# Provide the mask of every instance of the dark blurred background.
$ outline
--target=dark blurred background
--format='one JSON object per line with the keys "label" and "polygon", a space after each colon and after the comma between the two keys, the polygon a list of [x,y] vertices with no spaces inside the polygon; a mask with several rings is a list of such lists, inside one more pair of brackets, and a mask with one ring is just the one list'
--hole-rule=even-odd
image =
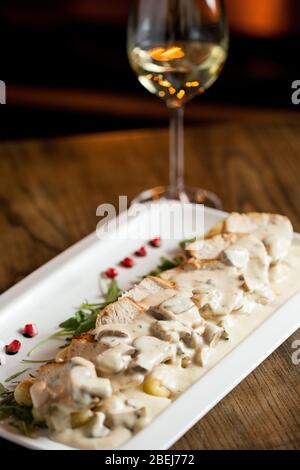
{"label": "dark blurred background", "polygon": [[[128,65],[126,53],[126,25],[129,0],[2,0],[0,8],[1,54],[1,68],[0,79],[5,81],[7,86],[7,106],[0,106],[0,139],[13,139],[27,137],[41,137],[142,127],[161,126],[167,123],[167,112],[162,102],[142,88]],[[188,105],[188,122],[229,119],[233,117],[250,119],[253,111],[259,109],[262,115],[273,115],[276,109],[282,112],[297,111],[291,102],[291,82],[299,78],[300,0],[226,0],[231,36],[230,55],[224,70],[216,84],[202,96]]]}

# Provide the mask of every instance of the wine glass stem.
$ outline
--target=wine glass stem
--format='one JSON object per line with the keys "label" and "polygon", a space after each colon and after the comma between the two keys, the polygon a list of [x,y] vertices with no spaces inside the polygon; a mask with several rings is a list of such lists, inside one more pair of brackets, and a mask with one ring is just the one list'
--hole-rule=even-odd
{"label": "wine glass stem", "polygon": [[170,195],[175,197],[179,194],[183,192],[184,188],[184,118],[184,108],[182,107],[170,107],[170,142],[169,173],[169,189]]}

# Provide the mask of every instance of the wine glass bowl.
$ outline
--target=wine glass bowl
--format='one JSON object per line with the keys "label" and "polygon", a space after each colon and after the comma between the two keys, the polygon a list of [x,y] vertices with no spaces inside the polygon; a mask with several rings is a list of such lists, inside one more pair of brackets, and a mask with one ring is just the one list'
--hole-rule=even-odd
{"label": "wine glass bowl", "polygon": [[224,6],[222,0],[133,0],[130,11],[128,25],[128,41],[127,45],[129,61],[141,84],[150,92],[163,99],[170,110],[171,119],[170,130],[170,182],[167,188],[154,188],[143,193],[138,198],[138,202],[165,197],[175,199],[208,202],[213,206],[219,206],[219,200],[205,190],[187,190],[184,185],[184,177],[183,114],[184,106],[189,100],[202,93],[213,84],[221,72],[227,56],[228,44],[228,33]]}

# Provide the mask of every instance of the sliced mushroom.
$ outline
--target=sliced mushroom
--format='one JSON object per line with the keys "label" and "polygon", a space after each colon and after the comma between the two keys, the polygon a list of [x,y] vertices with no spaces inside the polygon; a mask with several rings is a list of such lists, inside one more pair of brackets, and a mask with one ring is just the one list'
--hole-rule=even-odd
{"label": "sliced mushroom", "polygon": [[94,412],[92,417],[86,425],[85,428],[86,432],[89,437],[95,438],[99,438],[104,437],[108,435],[110,431],[104,424],[104,422],[106,418],[105,414],[102,412]]}
{"label": "sliced mushroom", "polygon": [[142,336],[134,340],[133,345],[136,350],[136,355],[132,360],[130,366],[131,370],[137,371],[142,373],[146,373],[150,371],[157,365],[168,360],[175,360],[176,354],[176,345],[159,339],[152,336]]}
{"label": "sliced mushroom", "polygon": [[109,375],[117,374],[125,370],[128,366],[134,353],[135,353],[135,349],[131,346],[126,344],[120,344],[116,346],[111,348],[110,348],[99,355],[96,359],[96,369],[100,374]]}
{"label": "sliced mushroom", "polygon": [[170,313],[175,315],[179,315],[186,312],[194,307],[194,304],[190,297],[186,295],[181,294],[177,294],[172,297],[171,298],[166,300],[160,304],[159,309],[161,312],[166,314]]}
{"label": "sliced mushroom", "polygon": [[176,350],[177,356],[181,357],[192,357],[193,355],[193,349],[186,344],[183,340],[180,340],[176,345]]}
{"label": "sliced mushroom", "polygon": [[112,329],[106,328],[99,331],[96,331],[95,336],[96,341],[110,347],[113,347],[122,344],[126,343],[125,344],[130,342],[131,340],[130,336],[125,332],[120,329]]}
{"label": "sliced mushroom", "polygon": [[[210,313],[212,317],[215,316],[223,316],[242,306],[244,292],[243,287],[243,283],[240,278],[240,274],[237,268],[225,264],[217,260],[199,260],[192,258],[178,269],[169,271],[165,274],[169,280],[176,282],[177,288],[184,290],[191,296],[194,303],[200,310],[200,314],[204,311],[206,315]],[[181,317],[175,319],[183,321]]]}
{"label": "sliced mushroom", "polygon": [[184,343],[190,348],[195,349],[199,347],[199,346],[203,344],[203,337],[202,335],[204,331],[204,329],[202,329],[198,331],[197,330],[193,330],[191,331],[191,335],[184,338]]}
{"label": "sliced mushroom", "polygon": [[80,403],[89,404],[91,401],[91,397],[106,398],[112,394],[112,387],[109,379],[97,377],[95,366],[91,362],[81,358],[72,358],[72,366],[70,373],[70,382],[72,390],[72,395],[75,401]]}
{"label": "sliced mushroom", "polygon": [[106,419],[105,423],[110,429],[114,429],[123,426],[132,431],[135,432],[143,427],[146,423],[147,414],[147,410],[145,406],[139,406],[135,405],[122,394],[117,394],[112,397],[104,402],[102,407],[103,411],[106,415]]}
{"label": "sliced mushroom", "polygon": [[151,326],[151,331],[153,335],[165,341],[173,343],[178,343],[180,339],[183,339],[191,336],[191,329],[188,327],[177,321],[155,321]]}
{"label": "sliced mushroom", "polygon": [[244,301],[242,307],[232,313],[243,314],[250,315],[258,305],[266,305],[274,301],[275,295],[271,287],[270,286],[266,286],[257,292],[251,293],[246,293],[244,297]]}
{"label": "sliced mushroom", "polygon": [[289,272],[288,265],[284,262],[278,262],[278,263],[271,266],[269,272],[269,278],[271,283],[278,284],[282,283],[287,277]]}
{"label": "sliced mushroom", "polygon": [[205,330],[203,334],[203,337],[208,346],[212,348],[216,345],[221,338],[224,332],[223,328],[213,323],[207,321],[206,325]]}
{"label": "sliced mushroom", "polygon": [[127,371],[129,372],[122,373],[115,376],[111,377],[111,382],[113,389],[114,393],[116,391],[120,391],[125,390],[132,387],[137,387],[143,383],[144,379],[144,374],[136,372],[131,371]]}
{"label": "sliced mushroom", "polygon": [[221,262],[206,262],[203,266],[205,269],[196,270],[195,273],[193,283],[194,286],[192,299],[199,309],[201,314],[212,317],[217,316],[224,316],[239,308],[243,305],[244,297],[243,285],[238,271],[236,267],[227,266]]}
{"label": "sliced mushroom", "polygon": [[154,317],[160,320],[171,320],[175,321],[178,320],[184,322],[194,322],[200,317],[194,303],[188,294],[184,292],[180,292],[165,300],[158,305],[151,307],[150,312]]}
{"label": "sliced mushroom", "polygon": [[232,315],[230,315],[225,317],[219,322],[218,326],[219,326],[224,329],[223,330],[222,339],[229,340],[230,336],[230,332],[232,327],[234,323],[234,320],[232,319]]}
{"label": "sliced mushroom", "polygon": [[211,350],[209,346],[203,346],[198,349],[194,357],[194,362],[195,360],[196,364],[202,367],[203,367],[206,365],[207,365],[209,355],[210,355]]}

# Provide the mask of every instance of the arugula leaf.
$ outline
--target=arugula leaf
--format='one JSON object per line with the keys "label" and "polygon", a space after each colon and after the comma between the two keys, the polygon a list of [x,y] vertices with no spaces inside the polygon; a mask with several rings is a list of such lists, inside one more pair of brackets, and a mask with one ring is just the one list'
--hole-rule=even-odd
{"label": "arugula leaf", "polygon": [[121,293],[121,291],[115,279],[112,279],[110,283],[105,298],[105,304],[109,304],[116,301],[119,297]]}
{"label": "arugula leaf", "polygon": [[88,302],[83,303],[73,316],[69,318],[60,324],[59,327],[66,331],[71,332],[75,335],[82,333],[87,331],[95,326],[95,322],[100,310],[111,303],[116,301],[120,297],[121,291],[115,279],[112,279],[109,284],[107,292],[105,296],[105,301],[102,303],[89,304]]}
{"label": "arugula leaf", "polygon": [[69,343],[73,337],[85,332],[95,327],[97,317],[101,309],[118,299],[121,293],[121,291],[115,279],[112,279],[108,285],[108,289],[103,303],[95,303],[91,304],[86,301],[80,305],[79,309],[74,314],[74,315],[63,322],[59,324],[60,330],[51,335],[36,345],[27,355],[30,356],[45,343],[50,340],[58,339],[62,337],[65,339],[65,343]]}
{"label": "arugula leaf", "polygon": [[6,379],[5,378],[5,383],[9,382],[18,377],[27,371],[31,369],[29,368],[27,368],[23,370],[16,373],[12,375]]}
{"label": "arugula leaf", "polygon": [[190,239],[182,240],[179,244],[179,246],[183,249],[185,249],[186,245],[187,245],[196,241],[196,237],[194,237]]}
{"label": "arugula leaf", "polygon": [[155,276],[167,270],[172,269],[176,267],[182,263],[184,259],[182,256],[177,256],[172,259],[170,259],[163,257],[162,256],[160,260],[161,262],[157,267],[157,268],[149,273],[149,275]]}
{"label": "arugula leaf", "polygon": [[59,327],[67,331],[74,331],[79,327],[82,322],[86,321],[91,311],[95,308],[99,308],[102,304],[91,304],[85,303],[81,305],[79,310],[75,312],[75,314],[71,317],[65,321],[60,324]]}
{"label": "arugula leaf", "polygon": [[71,331],[75,329],[78,325],[79,323],[76,317],[74,316],[69,318],[65,321],[59,324],[59,328],[60,327],[66,330]]}
{"label": "arugula leaf", "polygon": [[97,312],[91,313],[87,319],[78,326],[74,333],[74,336],[76,336],[85,332],[86,332],[95,327],[97,317],[99,313],[99,309]]}

